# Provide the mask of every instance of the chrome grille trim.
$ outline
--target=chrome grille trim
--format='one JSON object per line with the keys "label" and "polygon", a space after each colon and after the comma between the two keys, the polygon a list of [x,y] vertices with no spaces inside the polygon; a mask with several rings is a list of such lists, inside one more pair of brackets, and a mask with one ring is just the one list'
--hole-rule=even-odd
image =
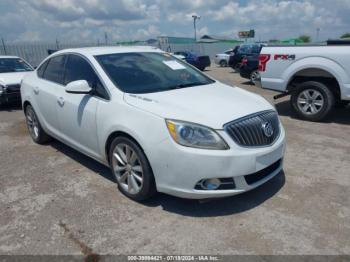
{"label": "chrome grille trim", "polygon": [[[272,110],[268,110],[249,115],[239,119],[235,120],[224,125],[224,129],[229,135],[239,146],[246,147],[264,147],[272,145],[278,138],[280,134],[280,124],[277,112]],[[273,135],[271,137],[267,137],[264,133],[263,126],[264,123],[269,123],[272,127],[273,131]]]}

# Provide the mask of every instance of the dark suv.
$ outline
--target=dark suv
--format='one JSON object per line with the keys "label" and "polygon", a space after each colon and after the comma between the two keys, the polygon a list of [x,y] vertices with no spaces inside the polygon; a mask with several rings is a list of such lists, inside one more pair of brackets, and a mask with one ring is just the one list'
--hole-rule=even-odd
{"label": "dark suv", "polygon": [[263,45],[259,44],[242,44],[234,55],[231,56],[229,60],[229,66],[233,68],[234,70],[239,71],[240,65],[241,67],[241,62],[244,57],[246,57],[260,54],[260,52],[262,48]]}
{"label": "dark suv", "polygon": [[175,55],[181,55],[185,57],[185,61],[190,64],[194,66],[202,71],[204,71],[207,66],[208,68],[211,64],[211,62],[209,56],[203,55],[198,55],[192,52],[186,51],[177,51],[179,52],[174,52]]}

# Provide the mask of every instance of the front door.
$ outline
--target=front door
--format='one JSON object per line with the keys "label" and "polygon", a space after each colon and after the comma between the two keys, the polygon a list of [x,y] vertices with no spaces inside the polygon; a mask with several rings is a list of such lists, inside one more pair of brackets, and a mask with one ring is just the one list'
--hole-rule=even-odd
{"label": "front door", "polygon": [[[80,149],[90,156],[98,158],[100,154],[99,149],[97,135],[96,112],[97,112],[100,99],[94,92],[91,94],[76,94],[68,93],[63,90],[61,93],[59,98],[61,102],[58,107],[58,117],[63,138],[65,140],[71,145]],[[89,63],[85,59],[78,55],[72,54],[68,56],[65,68],[65,78],[64,83],[65,85],[73,81],[80,80],[86,80],[94,91],[100,82],[96,74]]]}

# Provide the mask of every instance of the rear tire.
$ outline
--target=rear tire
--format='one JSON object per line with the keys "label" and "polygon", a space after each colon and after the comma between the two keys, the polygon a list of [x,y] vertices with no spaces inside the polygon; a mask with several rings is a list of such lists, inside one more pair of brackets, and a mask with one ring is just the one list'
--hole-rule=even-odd
{"label": "rear tire", "polygon": [[254,70],[250,75],[250,82],[255,85],[257,80],[260,78],[259,72],[258,70]]}
{"label": "rear tire", "polygon": [[40,144],[44,144],[48,142],[52,139],[43,129],[33,108],[31,105],[27,105],[24,112],[25,112],[27,127],[30,134],[30,135],[35,143]]}
{"label": "rear tire", "polygon": [[324,84],[320,82],[314,81],[309,81],[303,83],[298,86],[296,91],[292,93],[291,98],[291,105],[294,112],[302,119],[316,122],[324,120],[332,111],[335,105],[335,97],[332,91]]}
{"label": "rear tire", "polygon": [[138,144],[128,137],[119,136],[112,141],[109,152],[109,161],[111,170],[117,182],[119,190],[126,196],[131,199],[137,201],[143,201],[150,198],[156,194],[156,186],[154,176],[150,165],[145,154]]}

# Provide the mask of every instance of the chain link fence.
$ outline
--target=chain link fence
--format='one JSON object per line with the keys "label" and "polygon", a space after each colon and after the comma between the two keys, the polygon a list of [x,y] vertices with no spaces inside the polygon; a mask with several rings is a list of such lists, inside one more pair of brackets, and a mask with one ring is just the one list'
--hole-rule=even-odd
{"label": "chain link fence", "polygon": [[[89,47],[97,46],[97,43],[24,43],[8,44],[0,41],[0,55],[11,55],[18,56],[29,62],[32,66],[38,66],[43,59],[48,56],[50,50],[52,51],[70,48]],[[216,54],[220,53],[231,48],[233,48],[233,44],[227,43],[219,43],[205,43],[183,44],[177,44],[161,45],[158,43],[151,45],[157,47],[158,47],[165,51],[169,52],[184,51],[192,51],[196,53],[209,55],[212,60]],[[117,46],[117,44],[110,44],[110,46]],[[137,45],[135,44],[129,44],[132,45]]]}

